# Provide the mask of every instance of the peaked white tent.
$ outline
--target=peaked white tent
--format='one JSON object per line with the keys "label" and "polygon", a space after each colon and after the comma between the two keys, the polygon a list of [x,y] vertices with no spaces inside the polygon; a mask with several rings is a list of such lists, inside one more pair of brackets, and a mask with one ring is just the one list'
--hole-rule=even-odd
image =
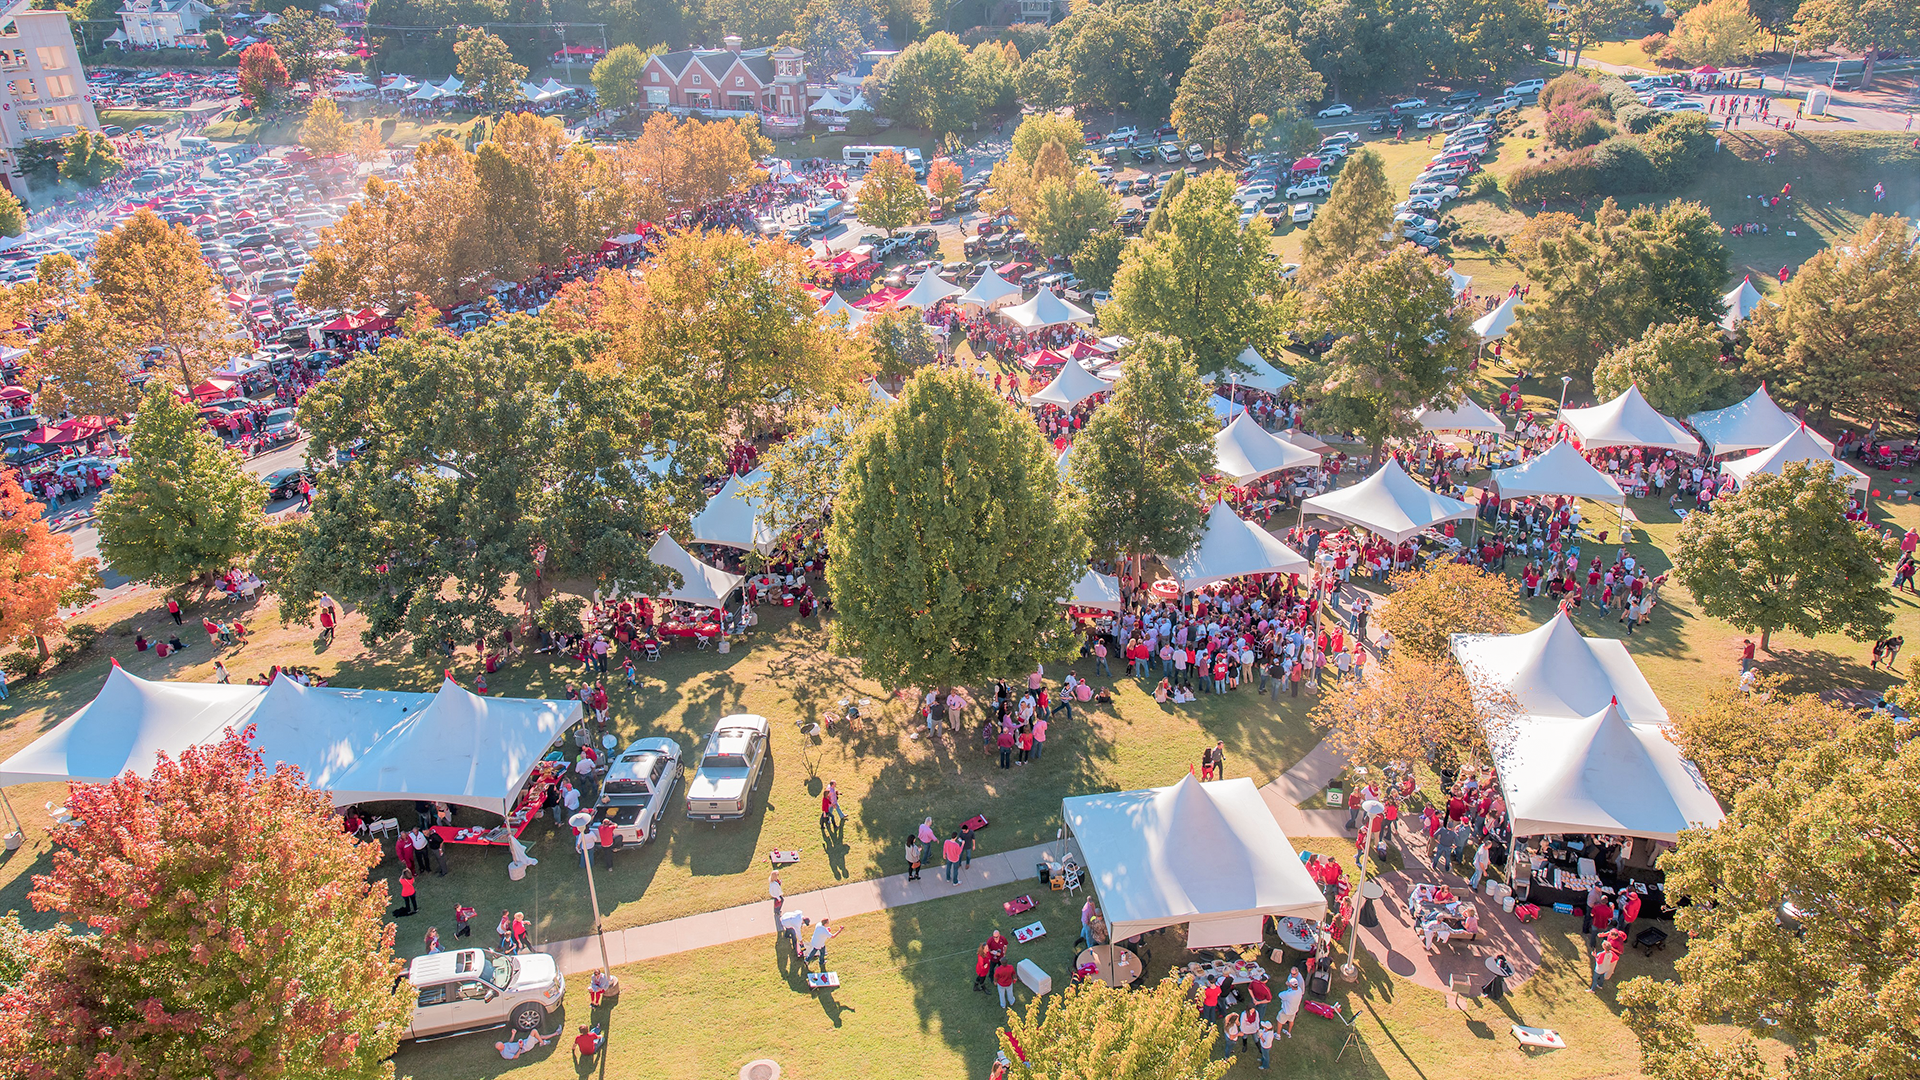
{"label": "peaked white tent", "polygon": [[420,84],[401,74],[392,77],[383,88],[385,90],[404,93],[414,89]]}
{"label": "peaked white tent", "polygon": [[891,404],[898,399],[875,380],[868,380],[866,384],[871,400],[879,404]]}
{"label": "peaked white tent", "polygon": [[[1711,454],[1716,456],[1737,452],[1767,449],[1805,426],[1803,422],[1781,408],[1772,400],[1764,383],[1743,401],[1723,409],[1699,412],[1688,417],[1687,422],[1703,437]],[[1830,451],[1833,442],[1808,429],[1807,435]]]}
{"label": "peaked white tent", "polygon": [[438,84],[438,88],[448,94],[457,94],[464,89],[464,81],[453,75],[449,75],[443,83]]}
{"label": "peaked white tent", "polygon": [[549,100],[560,97],[572,92],[572,88],[560,83],[550,76],[539,88],[539,100]]}
{"label": "peaked white tent", "polygon": [[1720,324],[1722,328],[1731,333],[1739,323],[1745,320],[1757,309],[1764,299],[1762,294],[1753,286],[1750,277],[1743,277],[1741,284],[1722,297],[1721,301],[1724,314]]}
{"label": "peaked white tent", "polygon": [[1447,272],[1453,296],[1457,298],[1466,292],[1472,281],[1472,276],[1461,274],[1450,266]]}
{"label": "peaked white tent", "polygon": [[1582,448],[1589,450],[1617,447],[1643,447],[1673,450],[1684,453],[1698,453],[1701,443],[1676,422],[1655,410],[1633,384],[1628,389],[1611,401],[1588,408],[1565,409],[1559,418],[1580,437]]}
{"label": "peaked white tent", "polygon": [[1275,438],[1305,450],[1319,454],[1323,454],[1331,448],[1328,444],[1304,432],[1292,428],[1273,433]]}
{"label": "peaked white tent", "polygon": [[582,718],[579,701],[480,697],[448,679],[425,707],[413,712],[370,752],[344,771],[330,789],[336,805],[397,800],[441,801],[472,807],[507,816],[534,767],[562,733]]}
{"label": "peaked white tent", "polygon": [[1305,573],[1310,569],[1307,560],[1263,528],[1239,517],[1222,499],[1209,510],[1201,535],[1194,548],[1184,555],[1163,560],[1184,591],[1198,589],[1211,583],[1239,576],[1264,573]]}
{"label": "peaked white tent", "polygon": [[105,782],[129,770],[143,776],[151,772],[161,752],[176,757],[185,748],[213,740],[233,718],[244,715],[265,691],[262,687],[143,680],[131,675],[115,663],[97,697],[0,765],[0,786],[51,781]]}
{"label": "peaked white tent", "polygon": [[1112,391],[1115,385],[1097,377],[1079,360],[1071,360],[1063,365],[1055,379],[1029,399],[1030,403],[1051,404],[1066,409],[1093,395]]}
{"label": "peaked white tent", "polygon": [[538,98],[540,91],[538,86],[530,82],[522,81],[518,85],[518,89],[521,96],[528,101],[533,101]]}
{"label": "peaked white tent", "polygon": [[1023,292],[1020,286],[1006,281],[994,269],[990,269],[959,299],[958,303],[978,306],[992,311],[1007,304],[1020,297]]}
{"label": "peaked white tent", "polygon": [[691,519],[692,535],[695,542],[738,548],[768,554],[776,546],[778,538],[762,518],[766,499],[754,485],[769,478],[764,469],[756,469],[744,476],[733,475],[707,503],[705,508]]}
{"label": "peaked white tent", "polygon": [[709,607],[721,607],[732,592],[740,585],[744,578],[696,560],[664,531],[649,550],[648,558],[657,565],[679,572],[684,581],[679,588],[657,594],[657,598]]}
{"label": "peaked white tent", "polygon": [[1073,606],[1118,612],[1124,609],[1117,578],[1089,569],[1074,585],[1068,598],[1061,601]]}
{"label": "peaked white tent", "polygon": [[1477,509],[1472,505],[1431,491],[1408,476],[1396,460],[1389,458],[1385,464],[1364,480],[1352,486],[1307,499],[1302,504],[1302,515],[1316,515],[1348,522],[1397,543],[1412,538],[1428,528],[1447,521],[1473,518]]}
{"label": "peaked white tent", "polygon": [[940,301],[964,293],[963,289],[935,273],[929,272],[924,275],[905,296],[895,302],[901,307],[930,308]]}
{"label": "peaked white tent", "polygon": [[1666,724],[1668,715],[1621,640],[1583,637],[1566,615],[1557,613],[1543,625],[1526,633],[1503,635],[1454,634],[1450,641],[1451,652],[1472,680],[1501,688],[1512,694],[1523,712],[1532,716],[1571,719],[1592,716],[1614,701],[1625,716],[1638,723]]}
{"label": "peaked white tent", "polygon": [[1499,778],[1516,837],[1577,833],[1597,833],[1676,841],[1681,830],[1695,826],[1716,826],[1726,816],[1695,768],[1668,739],[1661,725],[1629,722],[1616,705],[1607,704],[1590,716],[1566,719],[1531,718],[1516,725],[1495,750]]}
{"label": "peaked white tent", "polygon": [[407,100],[424,101],[432,101],[449,95],[444,91],[432,84],[422,84],[409,95]]}
{"label": "peaked white tent", "polygon": [[1215,472],[1239,484],[1284,469],[1315,466],[1319,463],[1319,455],[1277,438],[1260,427],[1247,412],[1242,411],[1214,437]]}
{"label": "peaked white tent", "polygon": [[1488,432],[1504,435],[1506,429],[1504,423],[1468,397],[1463,395],[1458,405],[1448,409],[1419,409],[1414,416],[1424,429],[1430,431],[1457,430]]}
{"label": "peaked white tent", "polygon": [[1214,378],[1215,383],[1230,383],[1275,393],[1294,383],[1295,379],[1275,368],[1249,345],[1237,358],[1238,363],[1251,370],[1244,373],[1220,372]]}
{"label": "peaked white tent", "polygon": [[1484,341],[1496,340],[1505,336],[1517,320],[1517,313],[1522,304],[1521,298],[1516,294],[1504,298],[1498,306],[1472,323],[1471,328]]}
{"label": "peaked white tent", "polygon": [[1796,430],[1772,446],[1742,458],[1725,462],[1722,467],[1725,473],[1734,477],[1738,484],[1744,485],[1750,477],[1758,473],[1780,474],[1790,462],[1828,463],[1832,468],[1834,475],[1847,481],[1854,490],[1865,491],[1871,487],[1870,478],[1857,468],[1833,457],[1828,448],[1820,443],[1813,434],[1803,427]]}
{"label": "peaked white tent", "polygon": [[1225,421],[1231,418],[1237,413],[1246,411],[1241,405],[1217,393],[1210,396],[1209,405],[1216,418]]}
{"label": "peaked white tent", "polygon": [[233,726],[252,724],[255,728],[254,742],[268,762],[285,762],[300,768],[312,788],[332,792],[341,778],[360,761],[381,748],[383,741],[409,718],[429,706],[436,696],[432,693],[303,686],[284,675],[277,675],[244,716],[234,719]]}
{"label": "peaked white tent", "polygon": [[1019,329],[1031,331],[1071,323],[1092,323],[1092,314],[1060,298],[1050,289],[1042,289],[1035,297],[1025,303],[1006,308],[999,314]]}
{"label": "peaked white tent", "polygon": [[364,93],[376,89],[374,84],[367,82],[356,75],[351,75],[334,85],[332,89],[335,93],[350,94]]}
{"label": "peaked white tent", "polygon": [[1189,948],[1207,948],[1260,942],[1267,916],[1296,916],[1316,921],[1325,913],[1326,902],[1251,780],[1243,777],[1201,784],[1190,775],[1170,787],[1063,798],[1063,820],[1080,849],[1089,879],[1114,941],[1168,926],[1186,924]]}
{"label": "peaked white tent", "polygon": [[842,314],[846,316],[849,330],[858,328],[867,319],[868,314],[865,310],[856,308],[849,304],[835,290],[822,306],[822,310],[829,315]]}
{"label": "peaked white tent", "polygon": [[1624,492],[1612,478],[1596,469],[1569,443],[1563,440],[1518,466],[1492,470],[1490,483],[1503,499],[1562,495],[1624,505]]}

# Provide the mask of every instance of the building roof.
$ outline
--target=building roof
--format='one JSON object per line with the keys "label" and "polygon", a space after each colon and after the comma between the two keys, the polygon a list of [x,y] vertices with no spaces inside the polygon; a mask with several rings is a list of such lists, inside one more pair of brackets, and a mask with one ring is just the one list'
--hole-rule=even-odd
{"label": "building roof", "polygon": [[657,54],[649,59],[653,62],[657,62],[678,80],[690,64],[698,63],[701,69],[715,80],[716,85],[721,85],[733,67],[738,64],[762,84],[772,83],[776,73],[768,54],[773,50],[758,48],[735,53],[727,49],[689,49]]}

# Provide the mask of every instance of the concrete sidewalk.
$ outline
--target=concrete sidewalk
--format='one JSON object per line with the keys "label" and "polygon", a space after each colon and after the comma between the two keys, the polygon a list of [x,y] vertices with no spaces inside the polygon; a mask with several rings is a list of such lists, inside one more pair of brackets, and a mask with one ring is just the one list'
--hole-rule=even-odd
{"label": "concrete sidewalk", "polygon": [[[1036,880],[1035,868],[1043,852],[1057,847],[1057,842],[980,856],[964,871],[958,886],[945,882],[942,864],[928,865],[919,881],[909,881],[905,874],[854,882],[786,896],[784,910],[814,919],[842,919],[972,891]],[[605,933],[608,962],[615,966],[776,933],[771,901],[766,901]],[[563,973],[591,972],[601,966],[600,946],[592,935],[541,944],[537,950],[554,956]]]}
{"label": "concrete sidewalk", "polygon": [[1260,793],[1282,829],[1290,838],[1309,837],[1340,837],[1346,835],[1346,810],[1302,809],[1301,804],[1322,794],[1327,786],[1345,767],[1345,762],[1324,740],[1285,773],[1260,788]]}

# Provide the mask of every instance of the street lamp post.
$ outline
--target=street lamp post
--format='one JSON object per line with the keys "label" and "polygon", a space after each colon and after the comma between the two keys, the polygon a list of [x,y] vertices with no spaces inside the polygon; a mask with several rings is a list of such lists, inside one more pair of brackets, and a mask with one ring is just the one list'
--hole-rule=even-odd
{"label": "street lamp post", "polygon": [[1562,376],[1563,387],[1558,406],[1557,412],[1564,412],[1565,403],[1571,381],[1571,376]]}
{"label": "street lamp post", "polygon": [[576,813],[569,818],[569,823],[576,831],[586,873],[590,901],[594,913],[593,928],[601,952],[604,970],[612,972],[605,941],[601,912],[598,905],[591,859],[592,847],[589,830],[592,823],[592,815],[583,810]]}
{"label": "street lamp post", "polygon": [[1373,880],[1374,867],[1373,858],[1374,839],[1373,826],[1379,815],[1384,812],[1385,806],[1378,799],[1368,799],[1361,804],[1367,818],[1363,821],[1357,865],[1361,878],[1360,894],[1363,898],[1363,903],[1350,927],[1346,950],[1347,959],[1342,968],[1342,975],[1350,981],[1358,977],[1357,942],[1358,930],[1361,925],[1375,926],[1379,923],[1373,911],[1373,900],[1381,893]]}

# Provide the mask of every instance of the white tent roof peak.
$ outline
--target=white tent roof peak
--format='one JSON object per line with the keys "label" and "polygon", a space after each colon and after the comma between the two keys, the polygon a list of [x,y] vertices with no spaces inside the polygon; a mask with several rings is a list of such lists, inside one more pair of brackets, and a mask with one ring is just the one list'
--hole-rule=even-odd
{"label": "white tent roof peak", "polygon": [[1505,336],[1517,320],[1517,313],[1523,302],[1518,294],[1510,294],[1493,309],[1471,324],[1473,331],[1484,341],[1496,340]]}
{"label": "white tent roof peak", "polygon": [[1491,471],[1491,485],[1503,499],[1561,495],[1618,504],[1624,504],[1624,493],[1614,480],[1594,467],[1568,442],[1561,440],[1545,451],[1516,466]]}
{"label": "white tent roof peak", "polygon": [[1030,397],[1031,403],[1052,404],[1064,409],[1068,409],[1091,396],[1112,391],[1115,385],[1096,376],[1077,358],[1062,365],[1060,372],[1050,384]]}
{"label": "white tent roof peak", "polygon": [[1007,321],[1024,330],[1034,330],[1071,323],[1092,323],[1092,314],[1062,299],[1050,289],[1042,289],[1035,297],[1025,303],[1007,308],[1000,313]]}
{"label": "white tent roof peak", "polygon": [[234,718],[244,716],[265,691],[262,687],[144,680],[131,675],[115,662],[94,699],[0,765],[0,786],[46,781],[106,782],[130,770],[142,777],[150,773],[162,753],[176,757],[183,748],[211,741]]}
{"label": "white tent roof peak", "polygon": [[868,317],[868,313],[847,303],[835,290],[822,306],[822,310],[829,315],[842,314],[846,316],[849,330],[856,329],[864,323]]}
{"label": "white tent roof peak", "polygon": [[1090,568],[1073,586],[1069,597],[1060,601],[1073,606],[1118,612],[1124,609],[1117,577],[1100,573]]}
{"label": "white tent roof peak", "polygon": [[[1767,449],[1805,426],[1800,419],[1782,409],[1774,402],[1763,383],[1747,398],[1727,408],[1700,412],[1687,417],[1688,422],[1704,439],[1711,453],[1715,455]],[[1808,436],[1830,451],[1834,443],[1809,429]]]}
{"label": "white tent roof peak", "polygon": [[1215,383],[1230,383],[1275,393],[1295,382],[1294,378],[1280,371],[1267,361],[1252,346],[1248,346],[1236,359],[1239,364],[1247,368],[1248,372],[1232,372],[1222,371],[1214,376]]}
{"label": "white tent roof peak", "polygon": [[744,476],[732,475],[717,493],[708,500],[705,508],[691,519],[692,535],[694,541],[750,550],[768,555],[779,539],[763,519],[766,498],[753,486],[769,478],[764,469],[756,469]]}
{"label": "white tent roof peak", "polygon": [[1452,294],[1456,297],[1461,296],[1471,284],[1472,277],[1461,273],[1449,266],[1447,273],[1451,286]]}
{"label": "white tent roof peak", "polygon": [[670,588],[656,596],[662,599],[718,608],[745,578],[697,561],[667,533],[663,531],[648,552],[648,559],[657,565],[678,571],[684,580],[678,589]]}
{"label": "white tent roof peak", "polygon": [[1008,282],[999,275],[996,269],[990,269],[957,301],[962,304],[968,304],[991,309],[1010,299],[1019,297],[1023,291],[1019,285]]}
{"label": "white tent roof peak", "polygon": [[1214,437],[1215,472],[1239,484],[1279,470],[1319,465],[1320,455],[1277,438],[1260,427],[1247,412],[1242,411]]}
{"label": "white tent roof peak", "polygon": [[1497,686],[1512,694],[1522,711],[1532,716],[1571,719],[1592,715],[1612,701],[1630,718],[1639,723],[1665,724],[1669,716],[1620,640],[1584,637],[1565,614],[1557,613],[1541,626],[1523,633],[1504,635],[1454,634],[1451,643],[1452,653],[1472,680]]}
{"label": "white tent roof peak", "polygon": [[1310,567],[1306,559],[1263,528],[1239,517],[1225,501],[1221,499],[1209,510],[1201,535],[1194,548],[1184,555],[1163,560],[1185,590],[1197,589],[1214,582],[1244,575],[1267,573],[1306,573]]}
{"label": "white tent roof peak", "polygon": [[1835,476],[1846,481],[1855,491],[1865,491],[1871,487],[1871,478],[1855,467],[1834,457],[1818,437],[1803,425],[1772,446],[1741,458],[1723,463],[1723,471],[1743,486],[1756,473],[1781,474],[1788,463],[1803,461],[1813,464],[1826,463],[1830,465]]}
{"label": "white tent roof peak", "polygon": [[1302,506],[1303,514],[1335,518],[1361,527],[1396,543],[1412,538],[1426,529],[1450,520],[1461,520],[1475,516],[1475,506],[1431,491],[1411,478],[1395,459],[1389,458],[1378,470],[1357,484],[1305,500]]}
{"label": "white tent roof peak", "polygon": [[933,272],[928,272],[918,281],[908,293],[895,302],[901,307],[930,308],[940,301],[963,293],[963,289]]}
{"label": "white tent roof peak", "polygon": [[1720,325],[1731,334],[1737,325],[1751,315],[1763,301],[1764,297],[1753,285],[1749,276],[1743,278],[1741,283],[1722,297],[1721,302],[1724,313]]}
{"label": "white tent roof peak", "polygon": [[1634,384],[1610,401],[1593,407],[1565,409],[1559,418],[1580,437],[1582,449],[1589,450],[1617,447],[1642,447],[1673,450],[1683,453],[1698,453],[1701,443],[1674,421],[1655,410]]}
{"label": "white tent roof peak", "polygon": [[1451,408],[1443,409],[1421,409],[1416,411],[1415,418],[1425,430],[1435,431],[1446,430],[1464,430],[1504,434],[1506,430],[1504,423],[1469,397],[1462,395],[1460,402]]}
{"label": "white tent roof peak", "polygon": [[1056,467],[1060,478],[1065,481],[1070,476],[1071,468],[1069,461],[1069,457],[1072,447],[1070,443],[1066,448],[1062,450],[1056,459]]}
{"label": "white tent roof peak", "polygon": [[1495,751],[1499,776],[1516,837],[1572,833],[1604,833],[1675,841],[1685,828],[1718,825],[1726,816],[1693,765],[1685,760],[1660,725],[1630,722],[1616,703],[1607,703],[1590,716],[1570,718],[1528,718],[1507,733]]}

